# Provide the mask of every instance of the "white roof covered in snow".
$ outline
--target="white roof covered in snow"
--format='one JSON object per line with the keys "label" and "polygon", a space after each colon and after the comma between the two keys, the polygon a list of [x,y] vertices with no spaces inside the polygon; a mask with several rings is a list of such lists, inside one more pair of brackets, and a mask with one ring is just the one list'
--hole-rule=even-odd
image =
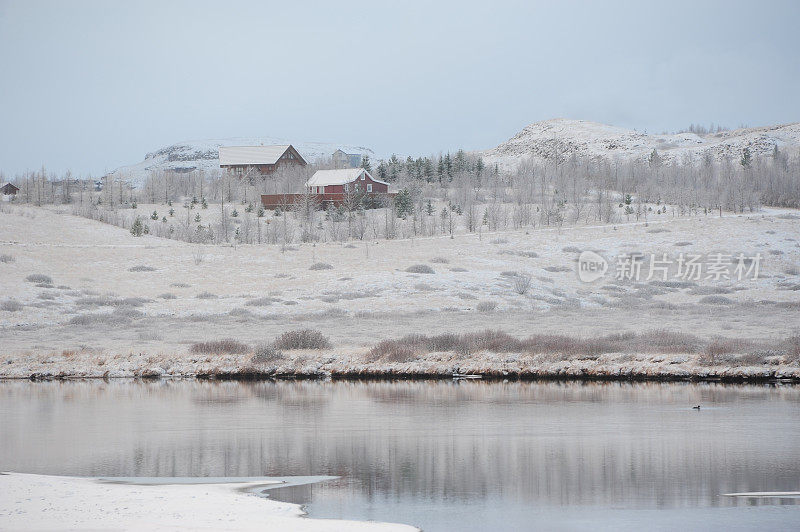
{"label": "white roof covered in snow", "polygon": [[389,184],[376,179],[368,172],[362,168],[350,168],[348,169],[319,170],[306,182],[306,186],[318,186],[341,185],[352,182],[358,179],[362,173],[366,173],[372,181],[388,185]]}
{"label": "white roof covered in snow", "polygon": [[276,164],[279,159],[291,145],[271,145],[267,146],[219,146],[219,156],[220,166],[239,165]]}

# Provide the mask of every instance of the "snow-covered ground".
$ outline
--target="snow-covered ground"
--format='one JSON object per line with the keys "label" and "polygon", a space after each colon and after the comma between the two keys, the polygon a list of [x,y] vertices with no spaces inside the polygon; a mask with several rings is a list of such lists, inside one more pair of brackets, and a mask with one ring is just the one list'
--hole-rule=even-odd
{"label": "snow-covered ground", "polygon": [[707,151],[717,160],[727,156],[735,163],[739,160],[745,147],[749,147],[753,156],[770,155],[775,146],[787,153],[796,153],[800,145],[800,123],[740,129],[700,135],[691,132],[672,134],[651,134],[583,120],[553,119],[531,124],[510,139],[493,148],[479,152],[488,164],[498,163],[505,168],[514,168],[524,159],[531,158],[540,162],[555,155],[566,159],[574,154],[579,158],[600,158],[623,161],[647,159],[655,148],[666,161],[683,162],[684,158],[690,157],[697,163]]}
{"label": "snow-covered ground", "polygon": [[300,518],[305,514],[299,505],[280,502],[259,497],[245,490],[269,483],[263,481],[217,484],[134,485],[104,482],[97,479],[11,473],[0,473],[0,530],[72,530],[76,529],[109,530],[257,530],[306,531],[417,531],[411,526],[380,523]]}
{"label": "snow-covered ground", "polygon": [[[800,233],[797,212],[769,209],[749,215],[668,217],[652,222],[514,231],[383,241],[301,244],[285,249],[272,245],[206,246],[197,262],[198,245],[146,236],[137,239],[124,229],[70,215],[68,209],[10,206],[0,213],[0,245],[2,285],[0,320],[2,376],[24,376],[31,373],[74,374],[81,365],[87,375],[131,375],[150,367],[157,374],[187,374],[215,367],[235,368],[242,360],[227,361],[222,357],[191,357],[189,351],[194,342],[233,338],[254,347],[289,329],[314,328],[331,337],[335,352],[299,355],[298,367],[343,368],[380,340],[413,333],[434,334],[499,329],[520,337],[535,334],[563,334],[582,338],[659,329],[690,332],[708,340],[717,336],[772,342],[798,334],[797,310],[800,303]],[[631,252],[677,255],[681,253],[740,253],[762,257],[758,279],[704,280],[666,285],[655,279],[633,282],[614,279],[614,258]],[[608,274],[593,283],[580,282],[574,267],[581,250],[595,250],[612,262]],[[531,275],[530,289],[522,295],[514,289],[514,271]],[[474,364],[488,368],[504,367],[495,355],[486,360],[476,357]],[[411,273],[405,270],[415,265],[427,265],[433,273]],[[670,368],[681,369],[667,359],[648,361]],[[330,264],[330,269],[311,269],[312,263]]]}

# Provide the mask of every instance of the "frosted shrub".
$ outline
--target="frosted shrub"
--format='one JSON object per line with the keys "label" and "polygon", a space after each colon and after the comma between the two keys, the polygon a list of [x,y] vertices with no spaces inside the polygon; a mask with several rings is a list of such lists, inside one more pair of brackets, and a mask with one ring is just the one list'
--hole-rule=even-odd
{"label": "frosted shrub", "polygon": [[525,294],[530,290],[532,277],[529,273],[525,272],[520,272],[512,277],[512,285],[515,292],[521,295]]}
{"label": "frosted shrub", "polygon": [[282,353],[272,344],[261,344],[256,348],[254,356],[251,360],[253,363],[260,364],[268,363],[283,359]]}
{"label": "frosted shrub", "polygon": [[416,264],[418,265],[413,265],[404,270],[409,273],[428,274],[435,274],[435,270],[429,266],[422,264]]}
{"label": "frosted shrub", "polygon": [[288,331],[277,337],[274,344],[277,349],[293,350],[294,349],[330,349],[332,345],[329,339],[320,332],[315,330],[307,329],[302,330]]}

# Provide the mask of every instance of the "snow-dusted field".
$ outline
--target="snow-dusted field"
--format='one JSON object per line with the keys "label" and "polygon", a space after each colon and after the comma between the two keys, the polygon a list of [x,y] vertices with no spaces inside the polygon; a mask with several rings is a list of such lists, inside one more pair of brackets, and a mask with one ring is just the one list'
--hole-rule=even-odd
{"label": "snow-dusted field", "polygon": [[[192,343],[231,337],[254,347],[289,329],[313,328],[331,337],[333,352],[297,354],[306,363],[350,364],[379,340],[413,333],[434,334],[500,329],[517,336],[547,333],[584,337],[659,329],[691,333],[707,339],[719,336],[771,342],[798,334],[797,314],[800,302],[800,214],[772,209],[748,215],[665,217],[647,224],[637,223],[435,237],[399,240],[295,245],[284,250],[279,246],[204,247],[150,236],[136,238],[123,229],[70,215],[68,209],[8,205],[0,215],[0,273],[2,279],[0,376],[22,376],[89,364],[91,376],[127,366],[124,376],[143,364],[157,367],[164,357],[213,364],[224,357],[189,357]],[[701,280],[667,286],[657,280],[619,281],[614,278],[614,257],[634,252],[676,255],[680,253],[762,255],[758,280]],[[609,272],[597,282],[582,283],[576,273],[576,258],[582,250],[594,250],[611,261]],[[515,271],[531,275],[530,288],[522,295],[514,288]],[[434,273],[408,273],[406,268],[425,264]],[[314,263],[326,263],[330,269],[310,269]]]}
{"label": "snow-dusted field", "polygon": [[416,531],[410,526],[379,523],[299,518],[304,514],[299,505],[265,499],[242,490],[267,484],[266,482],[254,482],[219,484],[133,485],[102,482],[97,479],[11,473],[0,473],[0,528],[7,530],[43,530],[88,529],[99,530],[269,530],[296,531]]}

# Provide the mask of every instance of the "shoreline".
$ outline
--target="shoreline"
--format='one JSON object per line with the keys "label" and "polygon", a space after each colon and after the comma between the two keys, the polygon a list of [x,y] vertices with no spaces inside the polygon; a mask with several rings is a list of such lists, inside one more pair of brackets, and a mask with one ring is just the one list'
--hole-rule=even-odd
{"label": "shoreline", "polygon": [[[117,379],[234,381],[297,380],[368,381],[423,380],[538,381],[653,382],[715,382],[737,384],[773,383],[788,384],[800,384],[800,367],[786,365],[774,366],[698,366],[693,364],[668,362],[664,364],[644,363],[640,365],[589,362],[580,360],[553,364],[534,365],[513,369],[484,364],[469,364],[462,360],[459,365],[444,364],[433,366],[422,361],[413,363],[359,364],[346,365],[331,363],[329,357],[326,364],[267,366],[257,367],[251,364],[231,365],[210,368],[203,364],[194,364],[172,371],[151,365],[128,365],[111,369],[99,367],[60,367],[51,369],[40,367],[20,367],[15,364],[0,365],[0,382],[28,380],[34,382],[68,380],[113,380]],[[689,360],[688,355],[680,358]]]}

